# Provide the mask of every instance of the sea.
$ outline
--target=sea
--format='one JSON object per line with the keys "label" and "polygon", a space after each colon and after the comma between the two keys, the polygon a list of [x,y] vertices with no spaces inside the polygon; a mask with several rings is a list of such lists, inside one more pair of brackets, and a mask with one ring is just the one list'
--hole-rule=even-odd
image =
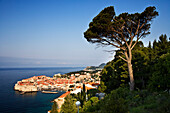
{"label": "sea", "polygon": [[64,74],[69,72],[78,71],[84,69],[84,67],[58,67],[56,68],[0,68],[0,113],[47,113],[47,111],[51,109],[52,105],[52,101],[56,98],[66,92],[62,91],[57,91],[60,93],[54,94],[49,94],[38,92],[32,93],[28,93],[21,95],[18,91],[14,91],[14,86],[17,81],[34,76],[45,75],[51,77],[55,74],[59,73]]}

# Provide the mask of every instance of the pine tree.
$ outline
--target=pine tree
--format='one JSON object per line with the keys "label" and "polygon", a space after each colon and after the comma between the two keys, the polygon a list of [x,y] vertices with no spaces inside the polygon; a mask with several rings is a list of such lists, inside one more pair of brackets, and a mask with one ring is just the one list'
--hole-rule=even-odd
{"label": "pine tree", "polygon": [[[111,46],[114,48],[118,48],[122,50],[122,52],[121,52],[123,56],[118,56],[127,63],[130,81],[130,90],[133,91],[135,83],[133,74],[132,63],[132,51],[141,38],[145,38],[148,34],[150,34],[149,30],[151,25],[152,20],[157,16],[158,16],[158,12],[157,12],[155,7],[148,7],[141,13],[137,13],[131,14],[127,13],[123,13],[117,16],[115,14],[114,7],[110,6],[101,11],[95,18],[94,17],[91,23],[90,21],[89,27],[85,33],[84,31],[84,36],[88,42],[93,43],[95,43],[102,46]],[[135,43],[132,42],[135,41]]]}

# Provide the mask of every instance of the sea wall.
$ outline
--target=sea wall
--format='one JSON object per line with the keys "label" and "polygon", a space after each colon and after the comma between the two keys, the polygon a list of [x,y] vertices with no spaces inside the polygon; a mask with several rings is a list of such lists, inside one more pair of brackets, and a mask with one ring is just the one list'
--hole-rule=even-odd
{"label": "sea wall", "polygon": [[32,86],[31,84],[30,86],[26,85],[28,86],[22,85],[23,86],[16,84],[15,83],[14,90],[25,92],[33,92],[38,91],[36,86]]}

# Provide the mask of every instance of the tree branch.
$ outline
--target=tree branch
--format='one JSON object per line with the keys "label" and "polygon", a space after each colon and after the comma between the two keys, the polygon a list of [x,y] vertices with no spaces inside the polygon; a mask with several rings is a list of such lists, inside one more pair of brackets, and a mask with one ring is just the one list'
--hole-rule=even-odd
{"label": "tree branch", "polygon": [[124,51],[124,52],[126,59],[129,59],[127,52],[128,51]]}
{"label": "tree branch", "polygon": [[121,51],[120,53],[124,55],[126,55]]}
{"label": "tree branch", "polygon": [[[97,43],[100,43],[106,45],[110,45],[114,46],[123,50],[125,50],[125,48],[121,47],[121,45],[119,43],[118,45],[114,44],[109,41],[105,39],[103,39],[99,37],[97,39],[101,40]],[[102,41],[109,43],[107,44],[100,41]],[[118,46],[119,44],[120,46]]]}
{"label": "tree branch", "polygon": [[125,27],[128,32],[130,35],[131,37],[131,33],[127,27]]}
{"label": "tree branch", "polygon": [[126,50],[124,48],[114,44],[105,39],[101,39],[105,41],[110,45],[114,46],[123,50]]}
{"label": "tree branch", "polygon": [[133,39],[137,34],[139,29],[140,24],[140,20],[139,19],[136,31],[134,35],[135,36],[131,36],[130,47],[132,45]]}
{"label": "tree branch", "polygon": [[129,19],[127,20],[134,24],[137,24],[135,22]]}
{"label": "tree branch", "polygon": [[133,45],[130,49],[132,50],[137,43],[140,38],[138,36],[137,39]]}
{"label": "tree branch", "polygon": [[120,58],[126,62],[128,61],[119,55]]}
{"label": "tree branch", "polygon": [[123,38],[122,38],[117,35],[112,34],[113,37],[116,38],[120,39],[120,40],[125,42]]}
{"label": "tree branch", "polygon": [[122,33],[118,31],[113,28],[112,29],[113,31],[121,35],[122,35]]}
{"label": "tree branch", "polygon": [[144,22],[140,27],[140,30],[147,22],[147,20],[145,20],[145,24]]}
{"label": "tree branch", "polygon": [[140,19],[138,22],[138,25],[135,33],[134,36],[136,36],[138,32],[140,24]]}

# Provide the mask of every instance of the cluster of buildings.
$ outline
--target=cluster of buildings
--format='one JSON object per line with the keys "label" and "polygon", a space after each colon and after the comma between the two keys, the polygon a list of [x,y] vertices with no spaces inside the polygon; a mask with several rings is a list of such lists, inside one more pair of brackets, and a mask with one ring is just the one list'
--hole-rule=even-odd
{"label": "cluster of buildings", "polygon": [[36,76],[26,79],[22,79],[24,80],[19,81],[15,84],[14,89],[19,91],[26,92],[40,91],[45,90],[66,90],[66,88],[64,87],[66,84],[71,85],[69,84],[73,84],[73,80],[71,79],[67,79],[61,78],[63,79],[59,78],[57,79],[45,76],[46,75],[42,75],[40,76]]}
{"label": "cluster of buildings", "polygon": [[67,74],[62,75],[60,74],[56,74],[52,77],[48,77],[44,75],[38,76],[34,76],[30,78],[24,79],[20,81],[19,81],[15,84],[14,89],[23,92],[32,92],[37,91],[50,90],[56,90],[71,91],[76,90],[77,87],[82,87],[83,83],[86,84],[91,83],[93,83],[91,82],[100,84],[100,72],[102,71],[98,71],[94,73],[90,73],[86,71],[80,71],[82,72],[78,72]]}

